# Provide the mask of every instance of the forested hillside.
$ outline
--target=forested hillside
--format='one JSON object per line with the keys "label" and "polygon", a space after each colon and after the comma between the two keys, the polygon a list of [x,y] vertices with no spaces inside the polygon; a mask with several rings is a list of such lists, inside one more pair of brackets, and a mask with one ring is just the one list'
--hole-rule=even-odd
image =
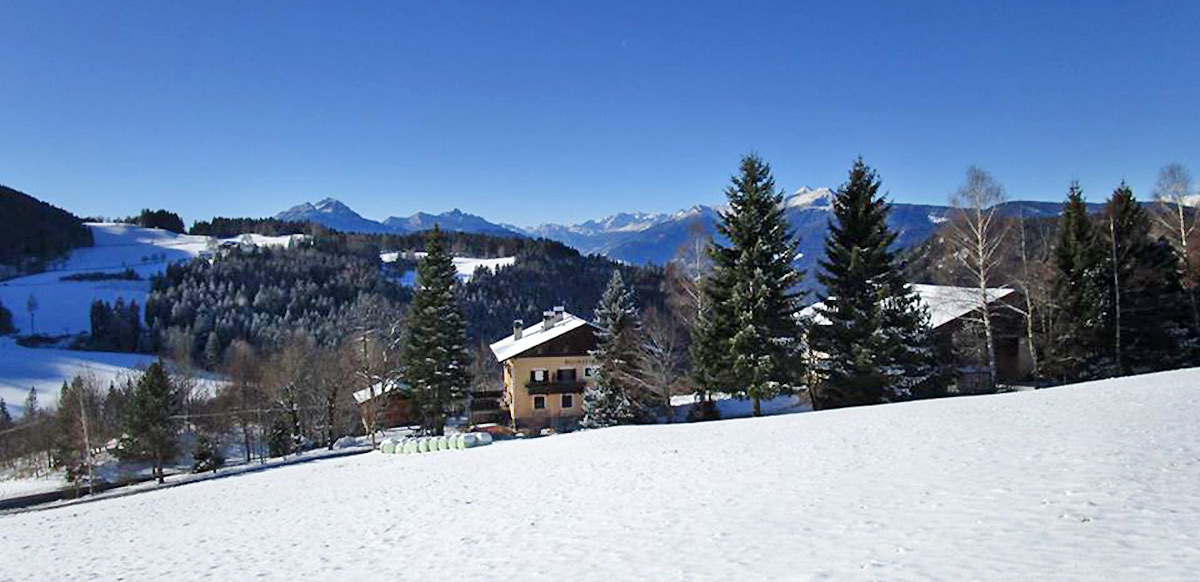
{"label": "forested hillside", "polygon": [[164,275],[155,279],[146,306],[146,322],[161,347],[176,355],[189,354],[201,364],[215,364],[233,339],[243,339],[267,349],[282,346],[293,332],[304,331],[321,344],[334,345],[350,334],[358,312],[375,302],[398,305],[408,301],[409,290],[385,281],[380,272],[379,260],[346,252],[334,252],[307,246],[293,249],[263,248],[251,251],[232,251],[216,261],[198,260],[168,267]]}
{"label": "forested hillside", "polygon": [[[389,280],[379,257],[381,251],[417,251],[424,247],[424,235],[371,235],[321,232],[300,248],[269,248],[230,251],[212,261],[200,260],[168,267],[164,275],[155,279],[146,306],[146,321],[157,348],[173,355],[189,354],[201,366],[219,363],[226,348],[237,338],[270,352],[283,346],[294,332],[304,332],[322,345],[337,345],[367,323],[364,318],[399,317],[413,290]],[[492,272],[481,270],[468,282],[458,286],[471,344],[490,342],[510,333],[513,318],[536,321],[544,310],[559,304],[582,316],[589,318],[612,271],[620,268],[644,305],[662,305],[662,270],[623,266],[599,256],[585,256],[557,242],[446,232],[447,245],[457,256],[480,257],[516,256],[515,265]],[[287,223],[259,225],[288,230]]]}
{"label": "forested hillside", "polygon": [[60,257],[73,248],[92,245],[92,234],[79,218],[66,211],[36,199],[20,191],[0,185],[0,265],[16,268],[36,267],[44,262]]}

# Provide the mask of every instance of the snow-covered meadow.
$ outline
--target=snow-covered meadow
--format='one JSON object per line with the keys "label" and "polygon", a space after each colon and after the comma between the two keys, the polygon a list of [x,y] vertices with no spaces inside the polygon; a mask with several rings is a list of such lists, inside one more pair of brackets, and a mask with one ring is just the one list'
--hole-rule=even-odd
{"label": "snow-covered meadow", "polygon": [[449,580],[477,579],[586,580],[1194,580],[1200,559],[1200,368],[1044,390],[695,424],[612,428],[435,454],[402,456],[371,453],[63,508],[0,517],[0,547],[6,548],[2,578],[14,580],[82,579]]}
{"label": "snow-covered meadow", "polygon": [[[510,266],[515,263],[516,257],[486,258],[453,257],[452,261],[460,280],[464,282],[469,281],[478,269],[493,271],[499,268]],[[411,287],[416,284],[416,270],[409,270],[400,277],[398,282],[403,285]],[[385,252],[380,255],[383,262],[395,262],[403,253],[396,252]],[[414,252],[411,256],[415,259],[422,259],[426,253],[422,252]]]}
{"label": "snow-covered meadow", "polygon": [[[204,236],[182,235],[163,230],[109,223],[87,223],[94,236],[94,246],[75,250],[62,262],[46,272],[0,282],[0,300],[13,314],[14,322],[21,334],[72,335],[90,331],[90,305],[97,299],[112,303],[119,299],[137,301],[143,308],[150,289],[150,277],[163,272],[168,264],[193,259],[220,242],[230,241],[259,246],[286,246],[302,235],[271,237],[253,234],[219,240]],[[156,359],[145,355],[24,348],[8,338],[0,338],[0,395],[11,409],[18,411],[31,386],[38,390],[40,403],[44,405],[55,403],[62,381],[78,374],[91,373],[104,385]],[[64,281],[61,277],[89,273],[119,273],[131,268],[141,280]],[[32,321],[26,308],[30,295],[38,303]]]}

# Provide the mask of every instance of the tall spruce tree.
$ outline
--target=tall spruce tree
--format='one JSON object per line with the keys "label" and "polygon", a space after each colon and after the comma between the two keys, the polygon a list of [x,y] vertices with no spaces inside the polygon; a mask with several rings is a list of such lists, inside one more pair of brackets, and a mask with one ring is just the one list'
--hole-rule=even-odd
{"label": "tall spruce tree", "polygon": [[166,463],[174,459],[178,452],[178,433],[180,422],[176,417],[182,409],[182,397],[168,376],[161,362],[155,362],[147,368],[128,397],[125,409],[124,430],[121,447],[124,455],[150,460],[152,467],[152,473],[160,483],[164,481],[164,468]]}
{"label": "tall spruce tree", "polygon": [[595,428],[639,422],[646,419],[647,413],[642,396],[645,387],[642,378],[643,365],[641,321],[632,290],[625,285],[620,270],[614,270],[595,312],[597,348],[591,353],[598,367],[595,385],[586,390],[583,397],[583,417],[580,424],[585,428]]}
{"label": "tall spruce tree", "polygon": [[860,157],[850,170],[848,181],[837,190],[833,203],[833,216],[825,242],[825,258],[819,262],[821,270],[817,277],[827,290],[819,309],[820,324],[810,327],[811,348],[822,355],[817,370],[823,381],[814,405],[822,407],[834,407],[876,403],[909,397],[917,387],[930,382],[937,376],[936,355],[929,332],[928,315],[918,295],[902,276],[903,266],[891,247],[897,236],[886,224],[890,207],[879,193],[881,183],[876,173]]}
{"label": "tall spruce tree", "polygon": [[1051,352],[1050,373],[1066,383],[1109,376],[1113,373],[1111,351],[1106,341],[1106,326],[1109,320],[1111,297],[1109,291],[1106,252],[1086,208],[1081,187],[1075,182],[1070,188],[1060,223],[1058,240],[1054,252],[1054,268],[1053,293],[1056,313],[1052,327],[1052,340],[1047,348]]}
{"label": "tall spruce tree", "polygon": [[423,433],[438,435],[443,434],[446,419],[456,403],[462,399],[469,384],[465,329],[466,325],[459,303],[456,286],[456,270],[445,246],[445,238],[436,224],[427,237],[425,248],[426,255],[419,263],[417,269],[417,289],[409,309],[407,318],[408,328],[402,355],[404,367],[403,377],[411,392],[413,408],[420,421]]}
{"label": "tall spruce tree", "polygon": [[739,172],[726,192],[730,208],[722,213],[717,232],[729,242],[728,247],[714,241],[709,250],[713,268],[704,286],[709,321],[699,326],[698,345],[693,354],[697,377],[706,390],[725,389],[753,402],[755,416],[761,414],[761,401],[796,388],[804,374],[800,345],[802,330],[796,315],[803,294],[796,289],[804,274],[791,265],[798,247],[784,216],[783,195],[777,190],[768,164],[754,154],[742,158]]}
{"label": "tall spruce tree", "polygon": [[1108,251],[1108,271],[1109,301],[1112,306],[1104,326],[1104,333],[1113,355],[1114,366],[1119,374],[1139,373],[1174,368],[1184,364],[1193,350],[1186,296],[1180,277],[1179,258],[1167,239],[1154,239],[1151,234],[1152,222],[1150,216],[1136,200],[1131,189],[1123,182],[1113,193],[1105,207],[1105,226],[1103,239]]}

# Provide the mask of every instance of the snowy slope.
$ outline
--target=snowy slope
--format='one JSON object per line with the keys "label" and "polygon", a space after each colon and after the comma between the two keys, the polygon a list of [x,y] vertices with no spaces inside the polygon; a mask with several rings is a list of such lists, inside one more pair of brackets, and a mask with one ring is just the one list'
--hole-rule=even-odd
{"label": "snowy slope", "polygon": [[131,373],[131,369],[147,366],[155,360],[155,356],[123,353],[91,352],[41,348],[27,348],[17,345],[12,338],[0,338],[0,398],[4,399],[10,411],[19,411],[31,387],[37,388],[39,403],[43,406],[54,405],[57,401],[62,383],[77,375],[93,374],[105,390],[111,382],[118,382]]}
{"label": "snowy slope", "polygon": [[[163,272],[168,264],[195,258],[218,241],[205,236],[183,235],[159,229],[150,229],[121,224],[89,223],[95,242],[94,247],[77,249],[60,265],[50,271],[0,282],[0,301],[13,312],[15,325],[19,326],[21,334],[29,334],[34,327],[38,333],[53,335],[81,333],[89,330],[89,312],[91,303],[97,299],[113,302],[118,298],[137,301],[144,307],[152,276]],[[94,272],[119,273],[127,268],[132,269],[142,277],[140,281],[119,280],[97,281],[61,281],[62,276]],[[222,240],[264,246],[286,246],[301,235],[271,237],[253,234],[249,234]],[[31,294],[39,305],[32,325],[26,310],[26,303]]]}
{"label": "snowy slope", "polygon": [[[115,224],[89,224],[95,240],[94,247],[76,249],[56,270],[0,282],[0,301],[14,313],[14,322],[23,334],[31,333],[31,323],[26,310],[27,299],[31,294],[39,304],[32,326],[37,332],[52,335],[79,333],[89,330],[89,308],[95,298],[111,302],[120,297],[128,301],[135,298],[142,306],[149,291],[149,277],[164,271],[166,264],[193,258],[207,247],[208,237],[175,234],[168,231]],[[139,281],[116,280],[104,281],[62,281],[61,277],[74,274],[97,272],[120,272],[129,267],[143,278]]]}
{"label": "snowy slope", "polygon": [[[481,268],[493,271],[498,268],[509,266],[515,263],[515,257],[485,258],[453,257],[452,261],[460,280],[464,282],[469,281],[476,271]],[[399,280],[400,284],[407,286],[415,285],[417,272],[409,270]],[[393,262],[400,256],[400,252],[385,252],[380,255],[382,262]],[[424,258],[425,252],[415,252],[412,256],[416,259]]]}
{"label": "snowy slope", "polygon": [[[211,245],[209,237],[176,234],[168,231],[120,224],[90,223],[95,242],[94,247],[77,249],[55,270],[0,282],[0,301],[12,311],[19,333],[27,334],[35,329],[39,333],[54,335],[75,334],[89,331],[90,304],[97,299],[114,302],[119,298],[136,301],[144,307],[152,276],[163,272],[168,264],[197,257]],[[107,385],[108,381],[124,374],[132,367],[148,364],[154,358],[138,355],[23,348],[6,338],[0,338],[0,395],[11,409],[22,402],[30,387],[37,387],[42,405],[56,401],[62,381],[88,369]],[[128,267],[141,275],[142,280],[62,281],[62,276],[94,272],[119,273]],[[224,239],[262,246],[285,246],[301,235],[271,237],[251,234]],[[26,308],[27,298],[32,295],[38,304],[32,325]]]}
{"label": "snowy slope", "polygon": [[1200,558],[1200,368],[1048,390],[687,425],[625,427],[498,444],[486,448],[409,456],[367,454],[59,509],[0,517],[0,547],[6,548],[3,577],[12,580],[82,579],[245,580],[688,580],[1194,580]]}

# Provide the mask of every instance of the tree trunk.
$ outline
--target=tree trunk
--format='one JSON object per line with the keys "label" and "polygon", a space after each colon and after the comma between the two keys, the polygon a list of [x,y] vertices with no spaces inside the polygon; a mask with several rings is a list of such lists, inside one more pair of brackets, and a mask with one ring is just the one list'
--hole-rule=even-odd
{"label": "tree trunk", "polygon": [[1110,255],[1113,283],[1114,313],[1114,356],[1115,371],[1118,376],[1123,373],[1121,335],[1121,297],[1118,267],[1117,242],[1115,238],[1115,225],[1111,215],[1109,219],[1110,235]]}

